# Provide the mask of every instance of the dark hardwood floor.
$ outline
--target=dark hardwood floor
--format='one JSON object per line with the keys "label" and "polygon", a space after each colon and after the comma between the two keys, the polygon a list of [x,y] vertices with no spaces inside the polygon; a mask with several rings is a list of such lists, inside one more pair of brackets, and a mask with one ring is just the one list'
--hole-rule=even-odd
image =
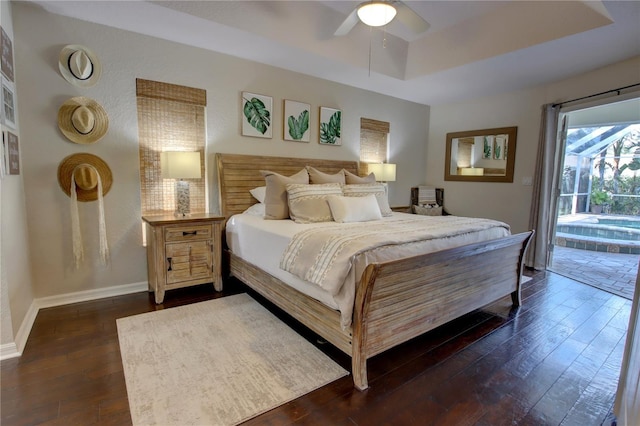
{"label": "dark hardwood floor", "polygon": [[[523,307],[511,309],[509,298],[472,313],[374,358],[369,361],[369,390],[360,393],[352,387],[351,376],[346,377],[247,422],[252,425],[515,425],[610,425],[631,301],[550,273],[538,273],[523,289]],[[22,356],[1,362],[1,425],[45,425],[131,424],[115,320],[122,317],[225,296],[248,290],[236,280],[227,280],[224,293],[217,293],[208,285],[168,292],[163,305],[156,306],[151,295],[141,293],[40,310]],[[250,293],[345,368],[350,369],[350,359],[328,344],[318,343],[315,336],[254,294]]]}

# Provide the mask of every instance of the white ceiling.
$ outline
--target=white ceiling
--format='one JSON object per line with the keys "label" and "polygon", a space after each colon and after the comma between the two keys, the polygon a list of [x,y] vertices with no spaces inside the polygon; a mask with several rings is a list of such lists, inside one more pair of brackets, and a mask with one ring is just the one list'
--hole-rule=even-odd
{"label": "white ceiling", "polygon": [[359,2],[347,1],[70,1],[31,0],[51,12],[236,56],[419,103],[433,105],[545,84],[640,55],[640,1],[408,1],[404,2],[431,24],[424,34],[413,34],[396,19],[384,29],[371,30],[360,22],[347,36],[335,37],[334,32]]}

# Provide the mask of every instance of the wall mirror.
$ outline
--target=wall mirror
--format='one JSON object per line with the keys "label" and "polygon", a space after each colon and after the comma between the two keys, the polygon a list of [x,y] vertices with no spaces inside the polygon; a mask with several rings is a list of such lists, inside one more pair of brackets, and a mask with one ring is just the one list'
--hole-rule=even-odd
{"label": "wall mirror", "polygon": [[497,128],[448,133],[446,141],[445,176],[445,180],[453,181],[504,182],[513,182],[513,177],[516,147],[517,127]]}

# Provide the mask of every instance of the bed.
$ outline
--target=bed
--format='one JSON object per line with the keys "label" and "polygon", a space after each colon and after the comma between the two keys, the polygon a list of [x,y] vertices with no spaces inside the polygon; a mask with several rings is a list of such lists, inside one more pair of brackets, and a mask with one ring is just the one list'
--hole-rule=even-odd
{"label": "bed", "polygon": [[[229,250],[229,272],[257,292],[351,357],[353,381],[356,389],[363,390],[368,388],[367,359],[463,315],[509,295],[515,307],[520,305],[520,286],[525,252],[533,231],[521,233],[394,260],[376,261],[367,264],[362,273],[356,280],[350,326],[345,327],[338,309],[287,284],[281,279]],[[358,163],[351,161],[309,159],[231,154],[216,154],[221,212],[227,219],[244,211],[257,202],[248,191],[265,184],[260,170],[269,170],[288,177],[308,165],[331,175],[344,169],[358,175]]]}

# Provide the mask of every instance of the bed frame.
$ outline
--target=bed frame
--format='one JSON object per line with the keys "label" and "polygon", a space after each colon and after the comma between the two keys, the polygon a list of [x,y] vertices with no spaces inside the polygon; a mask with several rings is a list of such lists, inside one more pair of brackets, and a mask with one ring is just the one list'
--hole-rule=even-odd
{"label": "bed frame", "polygon": [[[351,357],[354,385],[359,390],[368,389],[367,370],[367,359],[452,320],[504,297],[510,295],[515,307],[521,304],[520,287],[525,252],[533,230],[494,240],[472,244],[414,257],[368,265],[357,285],[352,325],[348,330],[342,330],[338,312],[290,287],[274,277],[230,253],[230,273]],[[288,176],[309,165],[327,173],[334,173],[344,168],[358,174],[358,162],[225,154],[216,154],[217,159],[220,206],[223,215],[227,217],[243,211],[255,202],[248,190],[265,184],[259,170],[269,170]]]}

